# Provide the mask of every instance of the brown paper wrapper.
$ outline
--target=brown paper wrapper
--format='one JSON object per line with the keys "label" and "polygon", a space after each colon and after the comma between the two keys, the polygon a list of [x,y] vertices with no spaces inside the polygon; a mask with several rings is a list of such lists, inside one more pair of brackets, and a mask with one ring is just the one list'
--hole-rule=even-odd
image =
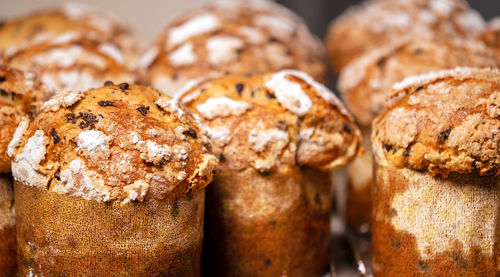
{"label": "brown paper wrapper", "polygon": [[494,176],[482,177],[471,175],[450,174],[448,178],[433,177],[430,173],[412,170],[378,166],[375,170],[376,180],[373,190],[373,226],[372,230],[373,252],[373,268],[376,276],[500,276],[500,178]]}
{"label": "brown paper wrapper", "polygon": [[206,276],[319,276],[328,271],[329,218],[331,207],[331,179],[330,173],[321,172],[311,168],[294,168],[281,172],[273,172],[268,175],[259,173],[251,169],[237,172],[224,170],[217,173],[215,181],[207,189],[206,227],[203,260],[203,271]]}
{"label": "brown paper wrapper", "polygon": [[123,205],[119,203],[106,203],[86,200],[81,198],[52,192],[25,185],[16,181],[15,188],[18,249],[18,276],[67,276],[200,276],[201,267],[201,251],[203,235],[204,190],[199,190],[179,198],[164,200],[147,200],[143,202],[133,202]]}
{"label": "brown paper wrapper", "polygon": [[14,220],[13,198],[12,179],[11,177],[0,175],[0,248],[0,277],[6,277],[15,276],[16,272],[16,236]]}

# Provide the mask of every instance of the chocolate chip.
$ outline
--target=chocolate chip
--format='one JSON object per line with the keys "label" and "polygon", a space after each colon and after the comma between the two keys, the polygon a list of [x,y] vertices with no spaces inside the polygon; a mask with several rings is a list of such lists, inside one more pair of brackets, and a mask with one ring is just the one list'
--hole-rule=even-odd
{"label": "chocolate chip", "polygon": [[396,154],[398,151],[398,149],[396,148],[393,149],[393,154]]}
{"label": "chocolate chip", "polygon": [[437,140],[438,144],[443,144],[448,138],[451,131],[451,127],[449,127],[444,131],[442,131],[439,135]]}
{"label": "chocolate chip", "polygon": [[79,127],[82,129],[89,127],[89,129],[94,129],[95,127],[95,123],[99,122],[98,121],[96,117],[96,116],[91,113],[88,113],[80,112],[78,118],[80,118],[84,121],[80,122]]}
{"label": "chocolate chip", "polygon": [[429,269],[428,265],[423,261],[419,261],[419,265],[418,263],[419,268],[423,271],[428,271]]}
{"label": "chocolate chip", "polygon": [[54,176],[56,180],[60,181],[60,169],[59,169],[55,172]]}
{"label": "chocolate chip", "polygon": [[270,171],[259,171],[259,174],[264,177],[268,177],[271,173]]}
{"label": "chocolate chip", "polygon": [[268,223],[272,226],[276,226],[277,225],[277,221],[276,220],[272,220]]}
{"label": "chocolate chip", "polygon": [[244,85],[240,83],[238,83],[238,85],[237,83],[235,87],[237,92],[241,97],[242,92],[244,88]]}
{"label": "chocolate chip", "polygon": [[253,90],[251,92],[251,97],[253,98],[255,96],[256,92],[257,91]]}
{"label": "chocolate chip", "polygon": [[166,111],[162,108],[164,107],[159,106],[161,105],[156,104],[157,108],[161,111],[164,112]]}
{"label": "chocolate chip", "polygon": [[115,84],[111,81],[109,80],[108,80],[104,83],[104,86],[110,86]]}
{"label": "chocolate chip", "polygon": [[387,152],[391,150],[392,148],[392,146],[388,144],[383,144],[383,147]]}
{"label": "chocolate chip", "polygon": [[123,91],[127,90],[129,88],[129,84],[127,83],[121,83],[120,85],[119,83],[119,88]]}
{"label": "chocolate chip", "polygon": [[6,77],[1,75],[0,76],[0,83],[5,82],[6,81]]}
{"label": "chocolate chip", "polygon": [[188,135],[195,139],[197,138],[197,132],[192,128],[190,128],[182,133],[185,135]]}
{"label": "chocolate chip", "polygon": [[275,95],[272,94],[268,92],[267,91],[266,95],[268,99],[275,99],[276,98]]}
{"label": "chocolate chip", "polygon": [[101,107],[110,106],[114,106],[114,103],[111,101],[106,101],[102,100],[104,101],[99,101],[98,103]]}
{"label": "chocolate chip", "polygon": [[394,248],[398,249],[400,248],[402,244],[399,240],[395,239],[391,234],[390,236],[390,240],[391,244]]}
{"label": "chocolate chip", "polygon": [[283,131],[287,131],[288,129],[288,125],[285,121],[279,120],[280,121],[276,122],[275,126],[279,129]]}
{"label": "chocolate chip", "polygon": [[414,55],[418,55],[422,53],[424,51],[420,48],[418,47],[414,49],[413,52]]}
{"label": "chocolate chip", "polygon": [[347,133],[350,134],[352,130],[351,131],[351,127],[349,123],[345,123],[343,126],[343,130]]}
{"label": "chocolate chip", "polygon": [[74,125],[76,122],[76,117],[74,113],[67,113],[69,114],[65,114],[66,121],[69,122],[73,123]]}
{"label": "chocolate chip", "polygon": [[267,267],[271,266],[272,262],[269,258],[266,258],[264,262],[265,262],[265,266]]}
{"label": "chocolate chip", "polygon": [[61,140],[59,136],[53,127],[50,132],[50,133],[53,138],[54,144],[56,144]]}
{"label": "chocolate chip", "polygon": [[423,89],[425,87],[421,86],[416,89],[417,92]]}
{"label": "chocolate chip", "polygon": [[227,157],[223,154],[220,154],[219,157],[219,161],[222,162],[223,162],[227,161]]}
{"label": "chocolate chip", "polygon": [[149,110],[149,106],[145,107],[146,106],[140,106],[142,107],[138,107],[137,109],[143,116],[147,116],[146,115]]}
{"label": "chocolate chip", "polygon": [[409,146],[403,151],[402,155],[405,157],[408,157],[411,149],[411,146]]}

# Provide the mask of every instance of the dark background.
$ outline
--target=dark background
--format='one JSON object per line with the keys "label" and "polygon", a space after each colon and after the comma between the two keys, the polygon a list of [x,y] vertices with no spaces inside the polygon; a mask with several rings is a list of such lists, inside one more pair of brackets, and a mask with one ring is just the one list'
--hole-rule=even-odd
{"label": "dark background", "polygon": [[[363,2],[359,0],[278,0],[278,2],[283,4],[291,9],[305,19],[309,27],[314,33],[320,37],[324,37],[324,35],[328,26],[329,22],[343,12],[348,6]],[[496,16],[500,16],[500,0],[469,0],[469,5],[480,12],[485,19],[490,19]]]}

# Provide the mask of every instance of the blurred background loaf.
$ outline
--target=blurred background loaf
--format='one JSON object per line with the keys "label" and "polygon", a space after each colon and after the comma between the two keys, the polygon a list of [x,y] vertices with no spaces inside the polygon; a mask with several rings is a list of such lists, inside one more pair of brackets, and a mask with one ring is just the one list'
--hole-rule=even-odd
{"label": "blurred background loaf", "polygon": [[[207,3],[211,0],[190,0],[186,1],[168,0],[145,0],[141,1],[129,0],[110,0],[106,1],[92,0],[81,0],[80,3],[86,3],[109,12],[124,20],[141,38],[149,41],[164,28],[164,23],[168,20],[188,9],[197,6],[201,3]],[[286,6],[294,11],[304,18],[311,30],[318,36],[323,37],[330,21],[337,16],[349,6],[363,1],[357,0],[315,0],[311,1],[297,0],[278,0],[278,2]],[[3,4],[0,10],[0,19],[6,19],[25,14],[28,12],[49,6],[53,6],[67,1],[60,0],[28,0],[18,1],[8,0],[2,2]],[[484,0],[468,0],[470,5],[488,19],[500,14],[500,1]]]}

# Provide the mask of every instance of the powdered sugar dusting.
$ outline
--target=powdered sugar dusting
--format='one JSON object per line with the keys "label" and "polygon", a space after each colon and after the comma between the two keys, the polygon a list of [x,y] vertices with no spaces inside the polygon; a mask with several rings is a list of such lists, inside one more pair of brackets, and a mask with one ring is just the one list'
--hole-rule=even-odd
{"label": "powdered sugar dusting", "polygon": [[82,132],[78,135],[77,142],[77,151],[84,151],[90,155],[90,157],[95,156],[96,151],[104,151],[104,152],[109,150],[109,143],[110,143],[109,139],[105,134],[100,131],[94,130],[87,130]]}
{"label": "powdered sugar dusting", "polygon": [[114,44],[110,43],[103,43],[98,46],[98,51],[99,51],[110,57],[116,61],[117,63],[122,64],[124,63],[124,58],[123,54]]}
{"label": "powdered sugar dusting", "polygon": [[37,130],[33,136],[29,138],[24,147],[23,152],[12,159],[12,171],[13,177],[27,185],[38,187],[42,187],[46,185],[48,180],[45,176],[38,172],[41,160],[45,157],[46,151],[46,146],[48,143],[48,139],[44,136],[44,132],[41,130]]}
{"label": "powdered sugar dusting", "polygon": [[75,91],[68,91],[61,93],[57,94],[52,98],[43,104],[42,108],[51,110],[52,111],[57,111],[61,106],[66,107],[72,106],[74,104],[82,98],[84,94],[83,92]]}
{"label": "powdered sugar dusting", "polygon": [[93,200],[106,202],[110,200],[110,191],[105,185],[103,180],[94,172],[87,170],[83,161],[79,159],[72,160],[67,168],[61,171],[60,175],[61,183],[56,183],[52,191],[57,193],[73,195],[89,200]]}
{"label": "powdered sugar dusting", "polygon": [[303,115],[307,113],[312,106],[312,102],[308,95],[303,91],[301,86],[297,83],[287,79],[286,76],[290,74],[289,71],[280,71],[280,72],[273,74],[270,79],[266,81],[265,86],[269,90],[273,91],[278,101],[282,105],[287,109],[299,115]]}
{"label": "powdered sugar dusting", "polygon": [[236,101],[230,98],[226,97],[215,97],[208,99],[205,103],[201,104],[196,107],[197,111],[204,117],[207,119],[212,119],[216,117],[226,117],[232,115],[238,116],[242,114],[248,110],[251,106],[249,102]]}
{"label": "powdered sugar dusting", "polygon": [[204,33],[210,32],[216,29],[219,25],[218,19],[212,14],[205,13],[197,16],[193,18],[181,25],[173,28],[169,31],[168,42],[168,46],[172,46],[181,43],[190,37]]}
{"label": "powdered sugar dusting", "polygon": [[29,119],[26,117],[22,117],[22,118],[14,134],[12,139],[9,143],[8,146],[7,153],[9,157],[12,157],[14,153],[16,148],[18,147],[20,140],[27,128],[29,123]]}
{"label": "powdered sugar dusting", "polygon": [[195,54],[193,51],[193,43],[189,42],[182,45],[177,49],[169,54],[168,56],[171,64],[175,66],[179,66],[188,65],[194,63],[197,59]]}
{"label": "powdered sugar dusting", "polygon": [[122,202],[122,204],[126,204],[130,202],[131,201],[142,201],[144,198],[149,189],[149,184],[146,182],[142,180],[137,180],[132,184],[128,185],[124,187],[124,191],[127,195],[127,196]]}
{"label": "powdered sugar dusting", "polygon": [[50,51],[44,52],[33,57],[33,62],[39,65],[55,65],[63,67],[69,67],[75,64],[78,58],[82,55],[83,51],[82,47],[78,45],[73,45],[66,49],[54,49]]}
{"label": "powdered sugar dusting", "polygon": [[150,66],[156,58],[158,54],[159,51],[157,47],[156,46],[150,48],[144,53],[142,55],[139,59],[137,63],[138,63],[138,67],[142,68],[146,68]]}
{"label": "powdered sugar dusting", "polygon": [[223,147],[229,143],[231,137],[230,136],[231,132],[230,131],[227,127],[223,126],[219,126],[215,127],[206,127],[207,132],[209,137],[210,137],[211,141],[214,145],[219,147]]}
{"label": "powdered sugar dusting", "polygon": [[262,14],[264,15],[258,15],[254,20],[255,24],[262,27],[269,28],[275,35],[283,37],[287,37],[291,35],[295,29],[296,24],[291,19],[284,17],[278,17],[274,15],[268,15]]}
{"label": "powdered sugar dusting", "polygon": [[163,98],[156,101],[155,104],[159,105],[161,107],[166,111],[167,111],[173,115],[175,115],[182,121],[180,122],[184,122],[185,118],[185,113],[183,109],[180,106],[177,100],[173,99],[169,100]]}
{"label": "powdered sugar dusting", "polygon": [[216,65],[229,62],[235,60],[237,57],[237,50],[242,48],[244,45],[243,41],[237,38],[228,36],[218,36],[207,39],[206,46],[208,53],[208,59],[211,64]]}
{"label": "powdered sugar dusting", "polygon": [[481,72],[487,72],[492,71],[498,72],[498,69],[482,69],[462,67],[458,67],[450,70],[445,70],[432,72],[425,74],[418,75],[405,78],[404,80],[393,85],[393,90],[399,91],[411,86],[416,86],[424,84],[432,81],[450,76],[465,76],[473,74],[477,74]]}

